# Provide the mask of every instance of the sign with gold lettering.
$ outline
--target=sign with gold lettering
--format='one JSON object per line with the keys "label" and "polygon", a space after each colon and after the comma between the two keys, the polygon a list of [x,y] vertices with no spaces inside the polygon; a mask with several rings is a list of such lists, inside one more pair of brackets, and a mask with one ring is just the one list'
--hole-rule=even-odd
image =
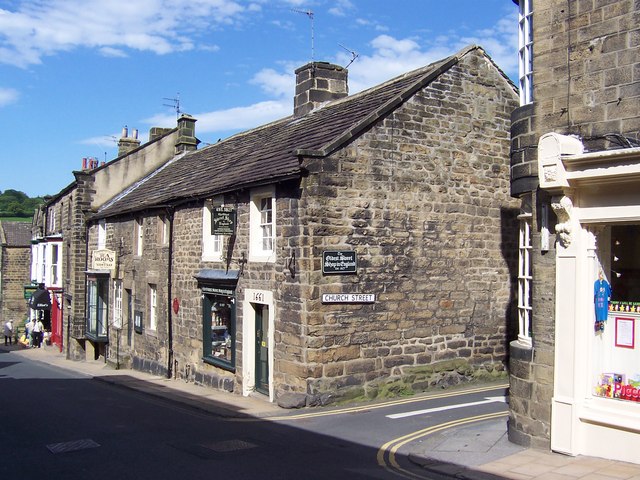
{"label": "sign with gold lettering", "polygon": [[105,249],[97,250],[92,252],[92,259],[91,268],[97,270],[114,270],[116,267],[116,252],[111,250]]}

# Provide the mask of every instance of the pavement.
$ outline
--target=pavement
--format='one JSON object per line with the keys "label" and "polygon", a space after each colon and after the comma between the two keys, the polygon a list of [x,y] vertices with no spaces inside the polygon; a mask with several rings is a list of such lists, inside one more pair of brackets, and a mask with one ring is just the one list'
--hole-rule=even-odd
{"label": "pavement", "polygon": [[[508,441],[505,417],[444,429],[412,443],[408,459],[425,470],[425,478],[476,480],[531,480],[535,479],[554,480],[640,480],[640,464],[630,463],[585,456],[568,456],[548,451],[521,447]],[[220,416],[232,418],[267,418],[285,415],[291,412],[265,400],[264,396],[246,397],[201,386],[178,379],[173,379],[128,369],[116,369],[101,361],[67,361],[55,346],[46,346],[40,349],[26,349],[18,346],[0,347],[0,351],[10,351],[18,355],[71,371],[84,374],[96,380],[175,402]]]}

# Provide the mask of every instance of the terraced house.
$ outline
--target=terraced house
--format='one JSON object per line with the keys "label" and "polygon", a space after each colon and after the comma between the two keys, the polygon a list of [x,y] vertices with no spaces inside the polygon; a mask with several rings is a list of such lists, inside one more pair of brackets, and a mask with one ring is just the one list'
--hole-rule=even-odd
{"label": "terraced house", "polygon": [[[137,131],[124,128],[118,143],[118,157],[108,162],[99,163],[96,159],[83,159],[82,168],[73,172],[74,181],[55,195],[46,197],[44,203],[34,217],[32,232],[31,263],[31,280],[36,284],[43,284],[50,295],[50,307],[42,312],[45,326],[51,333],[52,342],[71,360],[105,358],[104,344],[97,333],[96,328],[88,327],[85,296],[87,276],[87,227],[86,218],[101,205],[175,156],[177,152],[196,148],[197,144],[193,131],[194,119],[184,115],[178,121],[178,127],[170,129],[153,127],[150,131],[149,141],[144,144],[139,140]],[[101,325],[99,329],[107,329],[106,325]],[[101,235],[99,243],[105,242]]]}
{"label": "terraced house", "polygon": [[88,323],[105,326],[96,333],[110,362],[246,395],[259,392],[284,406],[295,407],[364,396],[372,397],[486,378],[504,378],[515,271],[517,202],[509,196],[509,115],[517,103],[517,90],[481,48],[473,45],[452,56],[349,97],[346,69],[319,61],[298,69],[293,115],[198,150],[179,155],[92,212],[88,228]]}
{"label": "terraced house", "polygon": [[640,230],[640,121],[638,106],[640,95],[640,2],[632,0],[519,0],[520,18],[520,107],[512,114],[511,193],[521,201],[519,257],[519,338],[511,344],[510,440],[523,444],[546,448],[572,455],[587,455],[637,463],[640,449],[640,404],[637,400],[640,386],[640,307],[640,264],[636,253]]}

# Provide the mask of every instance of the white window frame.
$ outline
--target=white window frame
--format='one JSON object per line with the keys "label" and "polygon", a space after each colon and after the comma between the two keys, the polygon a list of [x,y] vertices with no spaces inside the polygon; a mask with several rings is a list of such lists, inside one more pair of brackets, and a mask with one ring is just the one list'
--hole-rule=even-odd
{"label": "white window frame", "polygon": [[167,215],[162,214],[158,218],[159,224],[158,229],[159,227],[158,235],[159,233],[160,243],[163,247],[164,246],[168,245],[169,241],[169,221]]}
{"label": "white window frame", "polygon": [[102,219],[98,221],[97,249],[105,249],[106,247],[106,219]]}
{"label": "white window frame", "polygon": [[519,85],[520,105],[525,105],[533,102],[533,23],[532,0],[519,0]]}
{"label": "white window frame", "polygon": [[[275,190],[274,186],[258,189],[251,191],[250,212],[250,245],[249,260],[259,262],[275,262],[276,240],[276,211]],[[263,201],[271,202],[265,210]]]}
{"label": "white window frame", "polygon": [[149,324],[148,328],[152,331],[157,331],[157,285],[153,284],[149,284]]}
{"label": "white window frame", "polygon": [[61,272],[62,250],[62,243],[55,242],[48,245],[52,248],[47,249],[50,256],[50,260],[49,264],[50,272],[50,277],[46,283],[51,286],[60,287],[61,285],[61,280],[60,276]]}
{"label": "white window frame", "polygon": [[222,261],[222,247],[223,243],[221,235],[211,235],[212,227],[212,212],[214,207],[219,206],[224,206],[221,200],[214,200],[213,201],[209,200],[205,202],[203,209],[202,234],[202,261]]}
{"label": "white window frame", "polygon": [[531,255],[532,251],[531,240],[531,214],[520,216],[519,240],[518,277],[518,341],[522,344],[528,346],[532,346],[531,329],[532,310],[531,299],[532,276]]}
{"label": "white window frame", "polygon": [[113,282],[114,287],[114,291],[113,298],[114,296],[113,313],[113,324],[115,328],[120,329],[122,328],[122,280],[116,278]]}
{"label": "white window frame", "polygon": [[134,223],[135,225],[135,229],[134,233],[135,237],[136,256],[142,256],[143,252],[144,228],[143,229],[144,223],[144,219],[141,217],[137,217]]}

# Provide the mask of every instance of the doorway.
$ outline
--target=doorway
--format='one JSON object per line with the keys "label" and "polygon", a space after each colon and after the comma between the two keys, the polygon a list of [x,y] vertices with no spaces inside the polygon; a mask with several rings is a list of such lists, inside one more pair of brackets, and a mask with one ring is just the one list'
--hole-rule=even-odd
{"label": "doorway", "polygon": [[269,350],[268,346],[269,332],[269,309],[268,305],[262,304],[253,304],[255,315],[255,358],[256,362],[255,369],[255,390],[263,394],[269,395]]}

